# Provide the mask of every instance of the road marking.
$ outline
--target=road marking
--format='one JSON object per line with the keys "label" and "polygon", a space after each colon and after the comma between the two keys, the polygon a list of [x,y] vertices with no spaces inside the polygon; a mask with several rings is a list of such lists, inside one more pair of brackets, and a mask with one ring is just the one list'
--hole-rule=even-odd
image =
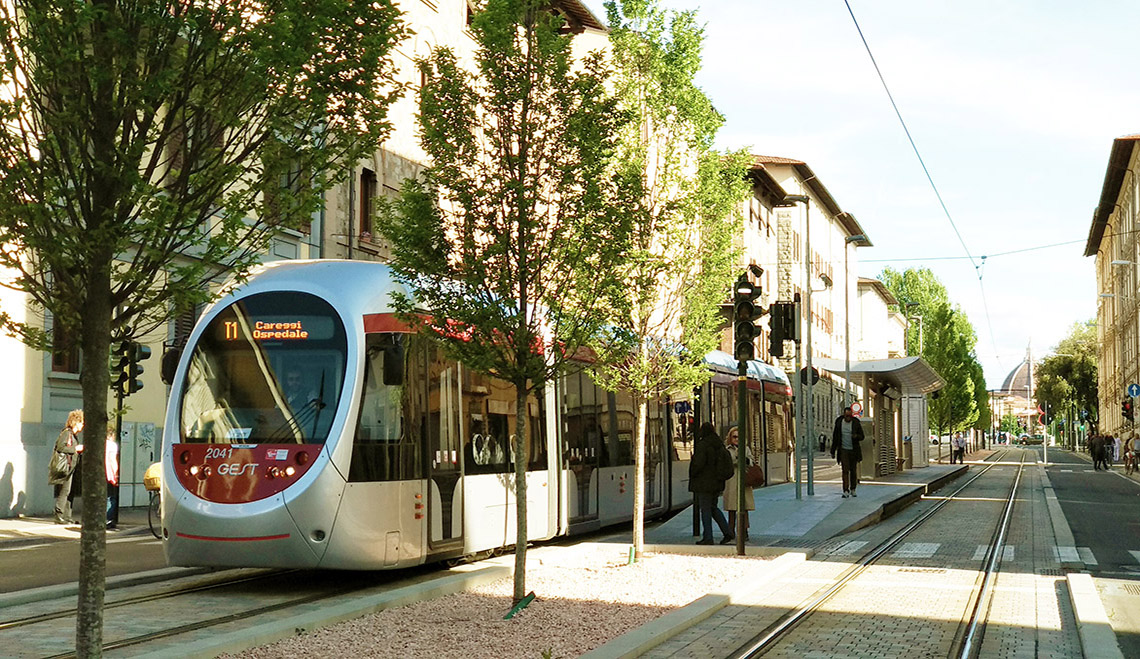
{"label": "road marking", "polygon": [[1098,562],[1090,548],[1086,547],[1078,547],[1077,549],[1081,557],[1081,560],[1087,565],[1098,565]]}
{"label": "road marking", "polygon": [[901,558],[931,558],[937,551],[942,543],[903,543],[893,556]]}
{"label": "road marking", "polygon": [[866,541],[849,541],[831,552],[832,555],[852,555],[856,553],[870,542]]}
{"label": "road marking", "polygon": [[1076,547],[1070,546],[1054,546],[1054,552],[1055,558],[1058,562],[1067,563],[1072,563],[1081,562],[1081,558]]}
{"label": "road marking", "polygon": [[[978,545],[974,554],[971,560],[979,561],[984,560],[989,549],[989,545]],[[1008,545],[1003,548],[1002,561],[1011,561],[1015,560],[1015,546]]]}

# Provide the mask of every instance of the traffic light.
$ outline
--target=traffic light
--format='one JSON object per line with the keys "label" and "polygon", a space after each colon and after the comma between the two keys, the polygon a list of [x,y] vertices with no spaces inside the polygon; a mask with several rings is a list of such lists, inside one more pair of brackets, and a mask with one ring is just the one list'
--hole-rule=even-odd
{"label": "traffic light", "polygon": [[112,349],[111,362],[111,388],[123,395],[125,386],[130,376],[130,356],[132,342],[128,341],[124,341],[114,345]]}
{"label": "traffic light", "polygon": [[734,287],[734,356],[740,362],[745,362],[754,358],[754,340],[757,333],[756,322],[764,312],[756,302],[761,294],[761,288],[750,281],[746,273],[740,276]]}
{"label": "traffic light", "polygon": [[1122,413],[1125,419],[1132,421],[1134,420],[1134,414],[1132,398],[1130,396],[1126,396],[1122,401],[1121,405]]}
{"label": "traffic light", "polygon": [[148,346],[132,341],[123,341],[114,345],[112,352],[111,367],[111,387],[121,395],[126,396],[137,392],[144,387],[140,377],[144,370],[140,362],[148,359],[151,355],[151,350]]}
{"label": "traffic light", "polygon": [[143,366],[139,362],[146,360],[151,356],[151,350],[148,346],[135,342],[129,342],[130,344],[128,375],[125,388],[125,395],[136,393],[143,388],[143,384],[140,378],[144,370]]}
{"label": "traffic light", "polygon": [[790,324],[794,311],[794,304],[789,302],[774,302],[769,309],[770,337],[770,346],[769,353],[775,357],[782,357],[784,353],[784,342],[791,338]]}

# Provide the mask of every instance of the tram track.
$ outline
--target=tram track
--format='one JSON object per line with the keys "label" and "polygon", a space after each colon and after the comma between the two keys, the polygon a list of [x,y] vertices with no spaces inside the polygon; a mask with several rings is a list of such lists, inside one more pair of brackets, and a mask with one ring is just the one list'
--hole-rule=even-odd
{"label": "tram track", "polygon": [[[911,521],[863,554],[859,560],[835,577],[828,585],[817,591],[739,647],[730,656],[734,659],[761,656],[777,648],[794,630],[820,611],[824,605],[846,589],[926,524],[951,502],[962,499],[962,494],[996,467],[1004,464],[1002,460],[1012,452],[1008,450],[993,456],[992,462],[972,476],[950,494],[941,498]],[[978,656],[985,629],[985,622],[993,594],[993,585],[999,571],[1004,545],[1022,476],[1026,466],[1025,454],[1021,453],[1012,484],[1005,498],[1003,509],[991,535],[983,564],[954,637],[950,656],[967,659]]]}

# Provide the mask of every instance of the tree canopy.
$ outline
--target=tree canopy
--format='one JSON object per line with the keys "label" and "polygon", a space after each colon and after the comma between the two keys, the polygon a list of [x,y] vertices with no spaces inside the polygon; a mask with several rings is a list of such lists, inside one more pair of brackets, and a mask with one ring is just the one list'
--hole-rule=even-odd
{"label": "tree canopy", "polygon": [[1068,335],[1053,348],[1053,354],[1047,355],[1034,371],[1036,402],[1044,408],[1048,406],[1051,418],[1072,409],[1078,413],[1082,411],[1092,415],[1096,414],[1098,398],[1097,365],[1097,322],[1093,319],[1072,324]]}
{"label": "tree canopy", "polygon": [[638,558],[643,546],[647,405],[673,393],[690,390],[710,377],[701,359],[720,344],[719,305],[727,299],[737,257],[733,239],[740,233],[738,206],[748,193],[744,154],[725,155],[710,148],[723,119],[694,81],[700,66],[704,34],[693,11],[666,11],[650,0],[616,0],[606,3],[615,72],[612,79],[621,108],[633,118],[619,134],[616,169],[628,196],[613,210],[631,230],[629,248],[618,271],[623,294],[613,301],[606,331],[591,345],[598,356],[596,370],[599,383],[610,390],[630,392],[636,405],[634,436],[635,476],[633,545]]}
{"label": "tree canopy", "polygon": [[[404,33],[397,9],[388,0],[264,1],[209,2],[190,0],[83,1],[15,0],[0,3],[0,268],[6,270],[5,284],[25,293],[34,312],[26,323],[11,309],[0,310],[0,325],[34,347],[47,348],[51,340],[39,318],[48,315],[58,338],[82,350],[81,380],[87,437],[101,438],[107,426],[110,341],[138,337],[209,297],[208,280],[225,273],[240,275],[261,256],[269,238],[282,229],[304,229],[327,191],[364,154],[376,151],[388,130],[387,107],[402,87],[394,81],[389,53]],[[81,475],[83,510],[76,651],[81,657],[101,654],[106,480],[103,441],[88,441]]]}
{"label": "tree canopy", "polygon": [[420,96],[421,143],[430,161],[417,180],[408,181],[399,200],[383,209],[376,227],[391,245],[393,268],[412,293],[395,300],[404,313],[423,312],[431,319],[419,326],[452,357],[472,368],[513,384],[516,396],[514,442],[517,521],[515,601],[525,597],[527,419],[526,400],[571,365],[571,359],[606,322],[609,309],[620,296],[615,268],[627,252],[629,223],[614,207],[630,201],[612,167],[617,135],[629,117],[607,88],[605,62],[595,53],[575,62],[562,19],[550,12],[546,0],[489,0],[474,16],[470,28],[476,43],[475,70],[465,70],[452,50],[441,46],[420,63],[425,80]]}
{"label": "tree canopy", "polygon": [[945,287],[928,268],[909,269],[900,272],[887,267],[879,277],[900,303],[900,311],[908,316],[908,353],[921,355],[946,382],[946,386],[932,397],[929,403],[929,417],[932,426],[940,433],[957,431],[972,427],[988,427],[987,390],[982,369],[975,353],[976,333],[967,316],[952,303]]}

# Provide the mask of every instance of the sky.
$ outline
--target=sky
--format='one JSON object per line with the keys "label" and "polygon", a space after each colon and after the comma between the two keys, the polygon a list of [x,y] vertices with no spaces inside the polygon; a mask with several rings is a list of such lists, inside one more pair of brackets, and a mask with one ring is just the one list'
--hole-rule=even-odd
{"label": "sky", "polygon": [[[843,0],[660,0],[663,7],[696,11],[706,30],[704,65],[697,81],[726,118],[717,147],[799,159],[808,164],[844,210],[854,214],[875,246],[858,250],[860,276],[875,277],[885,268],[928,267],[945,284],[951,299],[967,314],[978,335],[976,350],[990,388],[997,388],[1032,346],[1035,358],[1052,350],[1076,322],[1095,318],[1097,297],[1093,258],[1082,256],[1114,138],[1140,132],[1140,76],[1133,27],[1140,23],[1140,3],[1093,0],[1083,3],[1036,0],[981,1],[847,0],[948,212],[948,219],[899,121]],[[603,0],[584,0],[597,17],[604,18]]]}

